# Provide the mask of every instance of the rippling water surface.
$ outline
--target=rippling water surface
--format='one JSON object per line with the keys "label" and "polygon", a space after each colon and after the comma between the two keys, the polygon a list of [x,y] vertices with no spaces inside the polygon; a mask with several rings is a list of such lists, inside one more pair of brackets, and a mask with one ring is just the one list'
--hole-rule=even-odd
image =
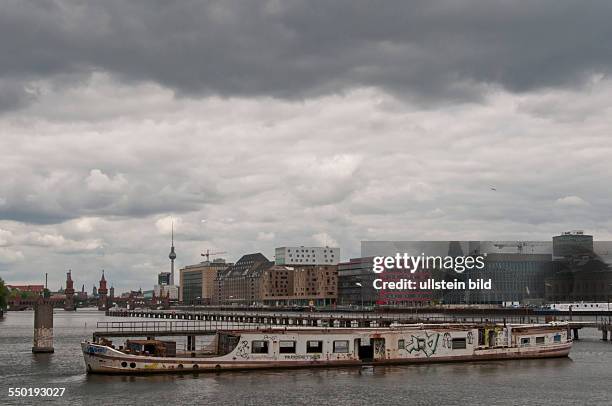
{"label": "rippling water surface", "polygon": [[[570,358],[559,359],[424,365],[365,368],[313,369],[243,372],[203,373],[195,375],[113,376],[86,375],[79,342],[90,337],[97,321],[113,321],[95,310],[80,310],[74,314],[58,310],[54,314],[55,354],[34,356],[31,352],[33,329],[33,312],[9,312],[0,323],[0,405],[49,403],[79,405],[142,405],[206,404],[241,405],[303,404],[312,405],[489,405],[612,405],[612,343],[599,341],[597,331],[582,330],[582,340],[575,343]],[[8,387],[66,387],[63,398],[8,398]]]}

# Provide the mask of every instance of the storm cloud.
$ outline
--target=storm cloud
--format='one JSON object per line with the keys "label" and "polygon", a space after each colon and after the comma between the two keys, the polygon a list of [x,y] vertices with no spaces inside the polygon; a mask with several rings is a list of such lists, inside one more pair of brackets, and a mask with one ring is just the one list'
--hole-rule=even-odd
{"label": "storm cloud", "polygon": [[[132,1],[34,1],[11,0],[2,3],[0,17],[0,78],[24,81],[55,77],[59,86],[97,70],[111,72],[126,81],[153,81],[185,95],[264,96],[299,99],[360,87],[375,86],[420,103],[479,99],[491,86],[500,86],[515,93],[544,87],[575,86],[595,74],[609,74],[612,58],[608,43],[612,35],[612,4],[608,1],[582,2],[578,1],[492,2],[484,0],[444,1],[384,1],[375,5],[368,1],[214,1],[200,2]],[[0,107],[19,107],[29,97],[24,87],[23,94],[13,94],[14,101],[0,99]]]}

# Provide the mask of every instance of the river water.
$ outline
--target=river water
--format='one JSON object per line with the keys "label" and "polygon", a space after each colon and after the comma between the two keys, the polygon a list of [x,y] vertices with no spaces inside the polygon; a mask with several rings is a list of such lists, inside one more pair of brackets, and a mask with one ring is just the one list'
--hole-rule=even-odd
{"label": "river water", "polygon": [[[612,405],[612,343],[599,340],[595,330],[581,330],[581,340],[575,343],[569,358],[558,359],[379,367],[371,368],[345,368],[209,373],[192,375],[116,376],[87,375],[79,346],[82,340],[90,338],[97,321],[122,321],[107,317],[95,310],[80,310],[74,313],[56,310],[54,317],[54,355],[33,355],[31,351],[33,330],[33,312],[8,312],[0,323],[0,405],[51,403],[77,405],[147,405],[204,404],[213,403],[227,405],[378,405],[565,405],[569,404]],[[8,397],[9,388],[26,388],[59,387],[66,389],[61,398]]]}

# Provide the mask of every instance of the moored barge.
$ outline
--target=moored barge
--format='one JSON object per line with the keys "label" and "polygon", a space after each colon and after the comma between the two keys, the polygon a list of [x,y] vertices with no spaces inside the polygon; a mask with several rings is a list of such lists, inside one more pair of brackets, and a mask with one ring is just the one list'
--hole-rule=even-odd
{"label": "moored barge", "polygon": [[176,342],[156,339],[138,340],[127,340],[124,346],[117,348],[106,340],[82,343],[82,349],[88,373],[125,374],[152,373],[168,373],[278,368],[346,366],[472,361],[562,357],[567,357],[573,344],[564,322],[532,325],[409,325],[395,325],[388,328],[332,328],[227,330],[216,332],[206,351],[176,352]]}

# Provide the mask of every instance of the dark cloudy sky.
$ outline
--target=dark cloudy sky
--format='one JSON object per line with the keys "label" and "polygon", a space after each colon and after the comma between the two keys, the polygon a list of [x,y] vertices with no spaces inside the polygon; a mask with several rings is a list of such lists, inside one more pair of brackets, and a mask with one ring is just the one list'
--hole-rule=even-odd
{"label": "dark cloudy sky", "polygon": [[176,222],[177,265],[195,263],[205,248],[228,251],[228,259],[235,260],[243,253],[260,251],[272,259],[274,246],[319,244],[340,245],[343,259],[358,255],[360,240],[415,239],[545,239],[567,229],[583,228],[600,239],[612,239],[612,45],[612,1],[359,1],[60,1],[3,0],[0,7],[0,276],[10,283],[39,282],[49,272],[54,290],[63,284],[64,272],[71,267],[77,284],[90,290],[103,267],[117,289],[151,288],[159,271],[167,270],[171,219]]}

